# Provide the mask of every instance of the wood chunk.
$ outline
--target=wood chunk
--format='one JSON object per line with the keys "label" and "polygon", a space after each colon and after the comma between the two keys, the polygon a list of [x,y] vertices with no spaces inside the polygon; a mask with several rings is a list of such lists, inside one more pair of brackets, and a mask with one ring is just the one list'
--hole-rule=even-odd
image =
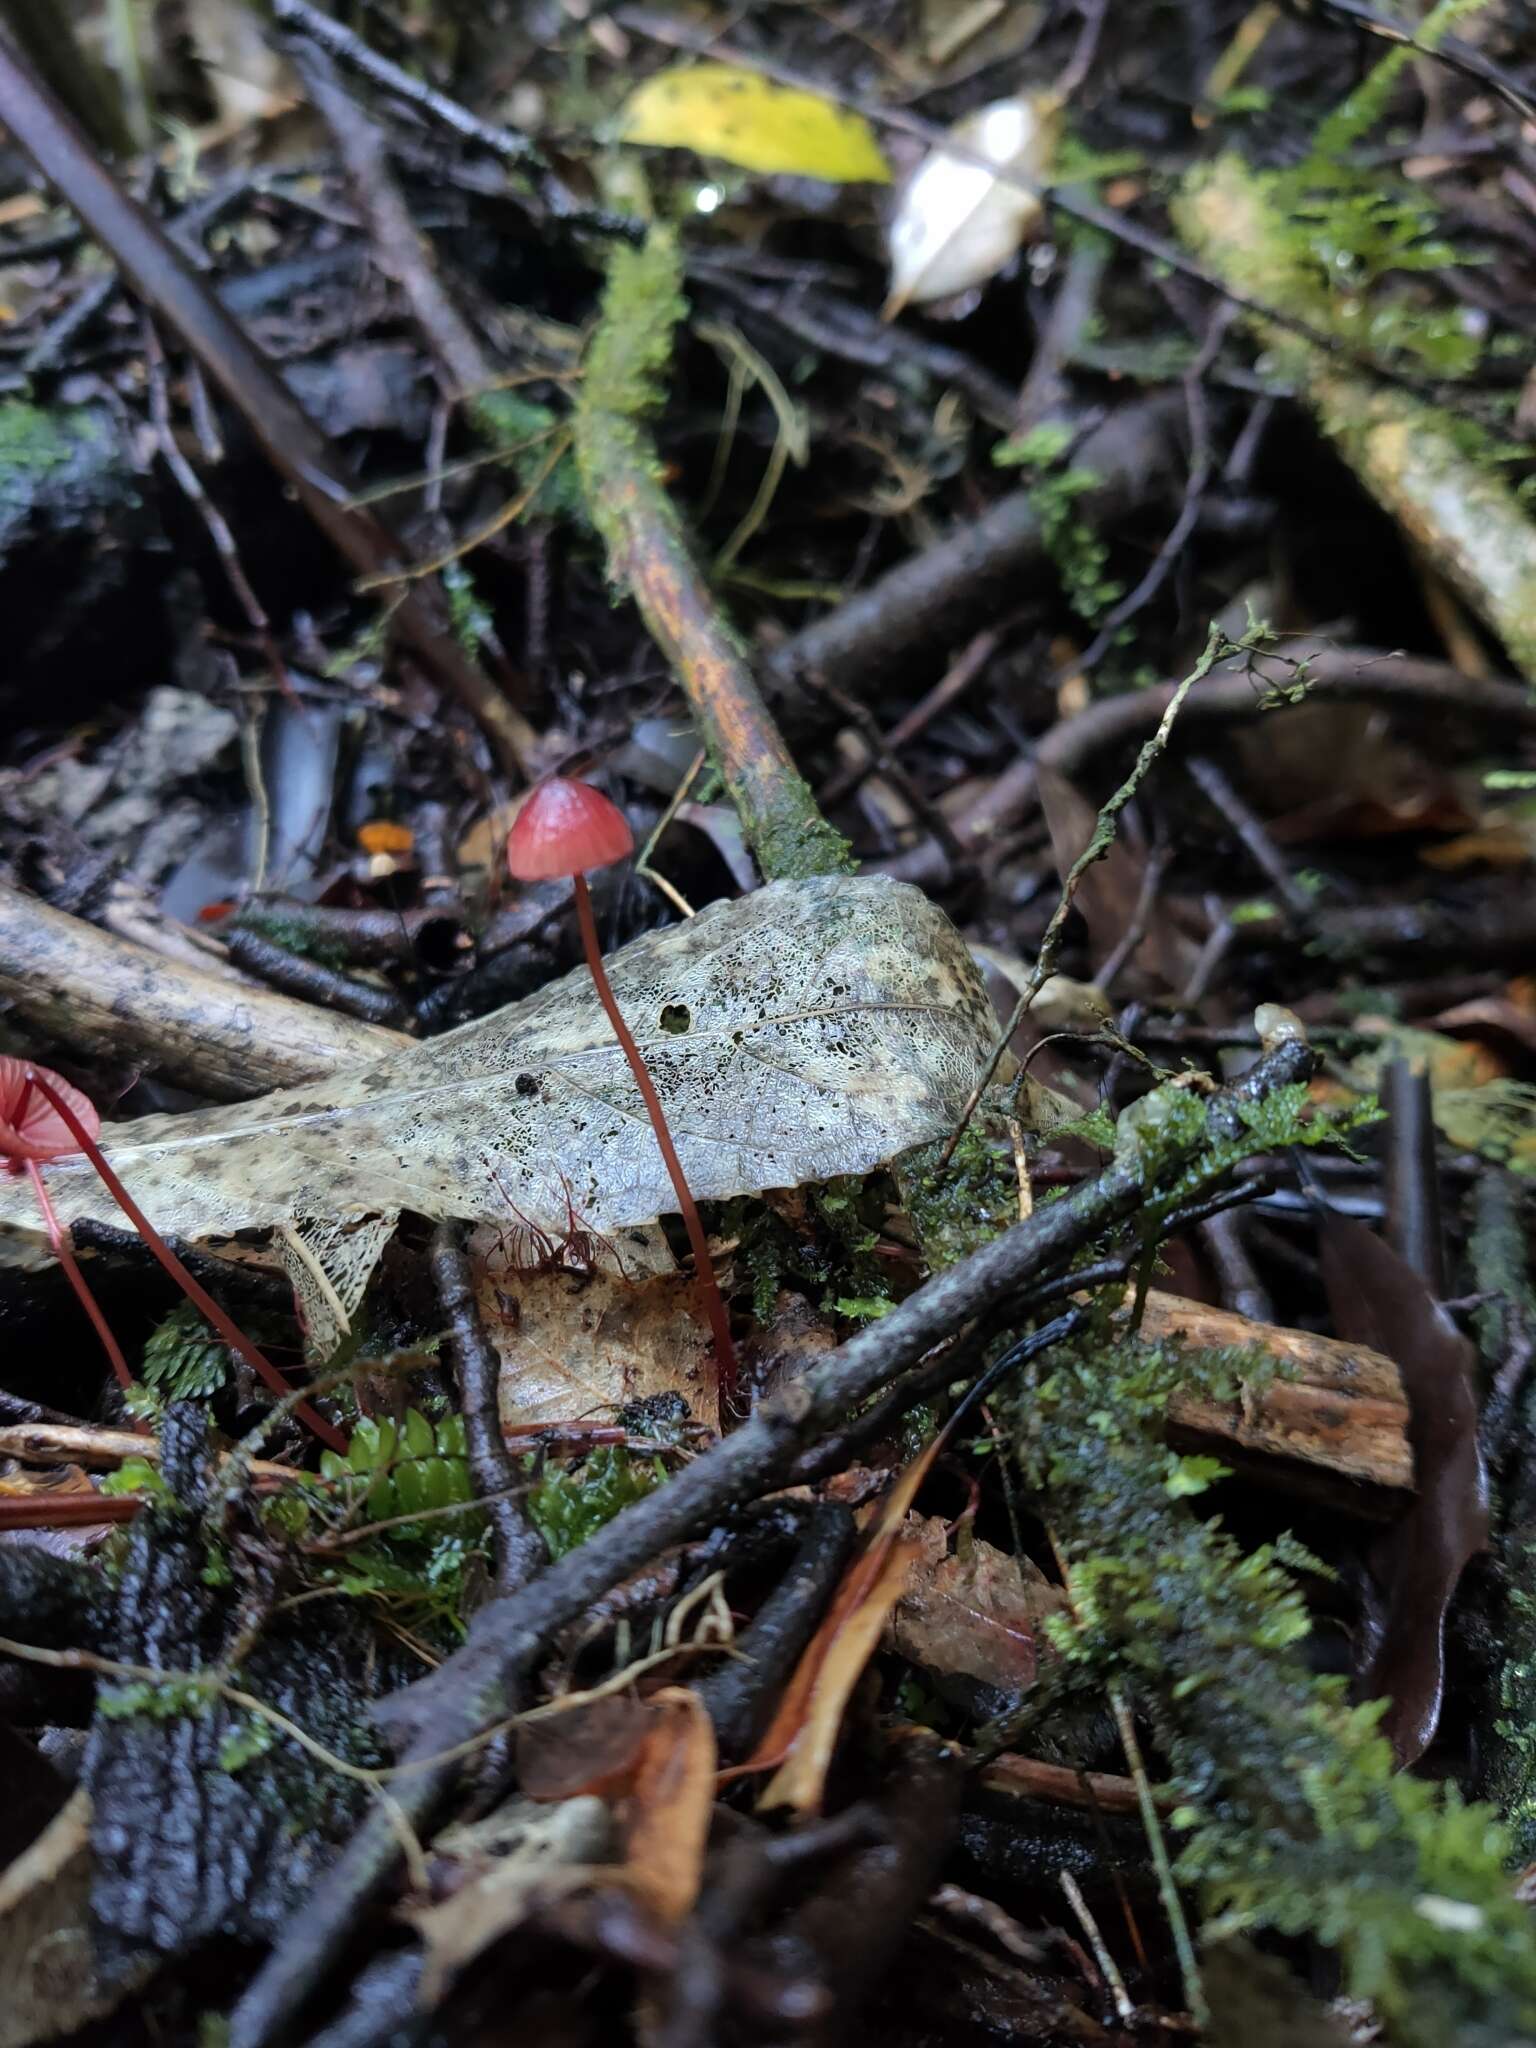
{"label": "wood chunk", "polygon": [[1168,1409],[1172,1429],[1236,1451],[1296,1461],[1338,1478],[1404,1493],[1414,1487],[1414,1462],[1408,1438],[1408,1405],[1397,1366],[1370,1347],[1254,1321],[1228,1311],[1154,1290],[1147,1297],[1142,1333],[1149,1341],[1168,1341],[1187,1348],[1244,1348],[1281,1358],[1294,1373],[1232,1403],[1213,1402],[1191,1394],[1175,1396]]}

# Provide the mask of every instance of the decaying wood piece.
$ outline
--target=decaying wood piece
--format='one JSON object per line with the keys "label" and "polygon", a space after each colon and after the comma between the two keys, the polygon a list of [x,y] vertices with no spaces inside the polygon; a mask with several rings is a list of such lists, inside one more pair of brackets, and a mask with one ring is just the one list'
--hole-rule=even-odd
{"label": "decaying wood piece", "polygon": [[1233,1404],[1215,1403],[1190,1394],[1174,1397],[1167,1414],[1171,1429],[1246,1453],[1292,1459],[1344,1479],[1405,1492],[1414,1486],[1414,1462],[1408,1438],[1408,1406],[1397,1365],[1376,1350],[1307,1332],[1255,1323],[1233,1312],[1153,1290],[1147,1296],[1141,1334],[1148,1340],[1194,1349],[1239,1348],[1278,1357],[1291,1373]]}
{"label": "decaying wood piece", "polygon": [[[0,1456],[34,1464],[56,1464],[69,1461],[91,1469],[115,1470],[127,1459],[143,1459],[157,1464],[163,1452],[158,1436],[91,1425],[37,1424],[0,1425]],[[286,1481],[302,1476],[286,1465],[260,1459],[242,1459],[241,1468],[255,1479],[269,1478]]]}
{"label": "decaying wood piece", "polygon": [[0,1001],[41,1037],[76,1054],[141,1065],[166,1079],[221,1100],[238,1101],[280,1087],[318,1080],[374,1062],[412,1042],[402,1034],[360,1022],[140,948],[0,883]]}

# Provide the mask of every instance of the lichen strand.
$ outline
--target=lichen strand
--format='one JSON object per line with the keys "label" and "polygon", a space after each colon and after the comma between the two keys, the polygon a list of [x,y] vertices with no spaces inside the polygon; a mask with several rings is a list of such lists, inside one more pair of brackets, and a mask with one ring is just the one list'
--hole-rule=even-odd
{"label": "lichen strand", "polygon": [[1237,1390],[1233,1360],[1128,1343],[1115,1335],[1107,1297],[1076,1341],[1041,1358],[1001,1401],[1024,1480],[1039,1498],[1069,1572],[1073,1614],[1053,1629],[1057,1648],[1086,1682],[1122,1684],[1152,1723],[1179,1801],[1173,1824],[1183,1839],[1181,1874],[1204,1893],[1208,1937],[1258,1927],[1313,1937],[1341,1953],[1350,1993],[1370,1999],[1412,2048],[1507,2043],[1536,2026],[1536,1949],[1505,1869],[1510,1840],[1490,1808],[1464,1805],[1454,1790],[1396,1774],[1388,1745],[1375,1731],[1380,1707],[1348,1708],[1339,1681],[1313,1677],[1296,1652],[1309,1624],[1291,1569],[1309,1561],[1286,1540],[1246,1555],[1226,1531],[1186,1503],[1204,1484],[1162,1442],[1163,1409],[1175,1386],[1230,1400]]}

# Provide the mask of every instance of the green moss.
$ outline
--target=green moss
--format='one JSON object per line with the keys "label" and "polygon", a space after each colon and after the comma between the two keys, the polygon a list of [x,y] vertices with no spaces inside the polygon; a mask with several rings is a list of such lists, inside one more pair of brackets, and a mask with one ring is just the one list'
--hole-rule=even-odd
{"label": "green moss", "polygon": [[69,536],[103,513],[135,502],[134,488],[118,440],[105,413],[81,408],[42,409],[19,399],[0,401],[0,554],[16,543],[44,531]]}
{"label": "green moss", "polygon": [[598,324],[585,360],[580,402],[584,409],[630,420],[643,419],[659,409],[664,397],[664,376],[670,361],[675,330],[688,308],[682,293],[682,261],[677,236],[669,227],[654,227],[640,247],[617,247],[612,254]]}
{"label": "green moss", "polygon": [[[398,1423],[364,1417],[354,1428],[346,1455],[322,1452],[321,1475],[330,1484],[309,1503],[291,1501],[281,1506],[281,1522],[289,1536],[303,1536],[305,1524],[320,1514],[334,1524],[339,1510],[350,1523],[396,1522],[323,1564],[317,1579],[347,1595],[378,1604],[428,1638],[446,1644],[462,1633],[467,1575],[486,1561],[490,1531],[485,1512],[475,1505],[462,1416],[452,1412],[434,1422],[413,1408]],[[395,1519],[431,1515],[419,1522]]]}
{"label": "green moss", "polygon": [[230,1376],[230,1356],[228,1346],[212,1332],[206,1320],[193,1304],[183,1301],[160,1322],[145,1344],[141,1362],[142,1375],[164,1400],[205,1399],[218,1392]]}
{"label": "green moss", "polygon": [[864,1321],[891,1305],[887,1270],[875,1253],[887,1206],[889,1183],[882,1174],[866,1177],[846,1176],[802,1189],[803,1212],[793,1223],[769,1204],[748,1197],[722,1207],[722,1234],[738,1238],[740,1259],[751,1278],[753,1313],[759,1324],[770,1322],[779,1290],[787,1286],[815,1301],[825,1311]]}
{"label": "green moss", "polygon": [[1124,585],[1109,574],[1109,548],[1081,513],[1080,501],[1100,486],[1101,475],[1087,466],[1062,466],[1062,459],[1071,440],[1070,430],[1048,421],[1021,438],[1003,442],[992,451],[995,464],[1022,468],[1031,479],[1029,498],[1040,520],[1043,545],[1061,580],[1064,592],[1075,613],[1088,624],[1096,624],[1124,593]]}
{"label": "green moss", "polygon": [[553,1561],[574,1550],[621,1511],[651,1493],[668,1476],[660,1458],[635,1458],[622,1446],[598,1446],[576,1465],[548,1465],[528,1497],[528,1514],[544,1539]]}
{"label": "green moss", "polygon": [[265,905],[258,898],[242,907],[235,921],[237,927],[254,931],[290,953],[338,970],[345,969],[349,963],[345,946],[332,939],[323,938],[304,923]]}
{"label": "green moss", "polygon": [[0,478],[17,471],[45,471],[63,468],[75,459],[80,443],[98,444],[104,439],[100,421],[84,410],[51,412],[17,399],[0,403]]}
{"label": "green moss", "polygon": [[1008,1228],[1019,1218],[1019,1188],[1010,1142],[979,1116],[968,1124],[947,1164],[941,1164],[945,1141],[914,1149],[897,1161],[896,1181],[930,1272],[956,1263]]}
{"label": "green moss", "polygon": [[1039,1359],[1000,1400],[1025,1482],[1038,1498],[1069,1572],[1072,1612],[1050,1624],[1054,1644],[1082,1686],[1123,1686],[1151,1721],[1179,1803],[1172,1822],[1182,1841],[1180,1876],[1202,1890],[1209,1936],[1260,1928],[1313,1937],[1340,1952],[1350,1994],[1371,1999],[1413,2048],[1508,2042],[1536,2023],[1536,1950],[1504,1869],[1510,1841],[1489,1808],[1464,1805],[1453,1790],[1398,1775],[1376,1726],[1380,1707],[1348,1708],[1340,1681],[1313,1677],[1296,1651],[1310,1624],[1293,1572],[1311,1562],[1285,1542],[1246,1553],[1221,1524],[1190,1509],[1191,1493],[1214,1475],[1170,1453],[1162,1439],[1163,1412],[1176,1388],[1224,1401],[1256,1383],[1250,1354],[1202,1356],[1115,1338],[1107,1300],[1079,1339]]}
{"label": "green moss", "polygon": [[476,393],[466,402],[470,419],[489,446],[500,450],[508,457],[520,491],[533,493],[522,517],[583,522],[587,515],[573,455],[566,454],[548,468],[553,443],[568,430],[559,413],[513,389]]}
{"label": "green moss", "polygon": [[819,812],[813,791],[803,778],[796,774],[779,778],[772,808],[754,806],[749,802],[738,802],[743,830],[765,879],[804,879],[826,874],[855,872],[857,865],[847,840],[831,826]]}

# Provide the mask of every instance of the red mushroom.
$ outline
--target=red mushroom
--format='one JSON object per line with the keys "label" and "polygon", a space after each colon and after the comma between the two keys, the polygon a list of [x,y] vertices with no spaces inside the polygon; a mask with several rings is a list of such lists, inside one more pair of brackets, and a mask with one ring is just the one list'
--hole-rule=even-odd
{"label": "red mushroom", "polygon": [[[189,1272],[144,1215],[104,1157],[97,1142],[100,1116],[86,1097],[50,1070],[8,1058],[0,1059],[0,1154],[11,1172],[28,1171],[55,1254],[103,1343],[118,1379],[127,1388],[133,1377],[73,1258],[67,1235],[57,1221],[38,1163],[80,1152],[87,1158],[107,1190],[159,1263],[222,1337],[281,1398],[291,1391],[280,1373]],[[345,1453],[348,1440],[306,1402],[295,1411],[330,1448]]]}
{"label": "red mushroom", "polygon": [[602,961],[586,874],[625,858],[633,849],[633,835],[623,814],[602,792],[574,779],[553,776],[539,785],[526,800],[511,829],[507,845],[508,869],[515,879],[529,881],[571,876],[585,956],[600,1000],[640,1090],[676,1196],[694,1258],[698,1282],[715,1349],[722,1415],[737,1392],[738,1368],[726,1307],[720,1292],[698,1210],[683,1172],[656,1088],[614,996]]}

